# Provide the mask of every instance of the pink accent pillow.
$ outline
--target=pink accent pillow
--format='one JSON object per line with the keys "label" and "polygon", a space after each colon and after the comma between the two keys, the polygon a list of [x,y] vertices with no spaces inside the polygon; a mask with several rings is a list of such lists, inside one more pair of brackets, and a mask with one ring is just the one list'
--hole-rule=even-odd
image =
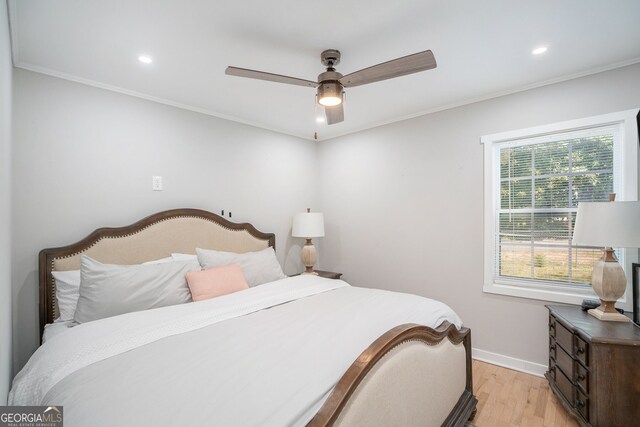
{"label": "pink accent pillow", "polygon": [[191,292],[193,301],[197,301],[204,300],[228,294],[249,288],[239,264],[232,264],[226,266],[198,271],[193,271],[186,273],[187,282]]}

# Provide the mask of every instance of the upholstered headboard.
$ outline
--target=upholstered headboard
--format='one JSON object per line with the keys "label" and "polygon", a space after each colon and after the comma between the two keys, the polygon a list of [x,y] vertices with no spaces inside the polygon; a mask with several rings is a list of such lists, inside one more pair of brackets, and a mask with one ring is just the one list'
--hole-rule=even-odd
{"label": "upholstered headboard", "polygon": [[128,226],[111,228],[99,228],[77,243],[68,246],[41,250],[39,257],[40,329],[41,336],[47,323],[53,322],[58,316],[55,281],[51,273],[53,271],[78,270],[80,265],[80,256],[84,254],[104,263],[119,264],[135,264],[171,256],[172,253],[185,253],[194,254],[197,247],[241,253],[260,250],[270,246],[275,249],[275,234],[259,232],[253,225],[245,223],[241,224],[233,223],[213,213],[197,209],[175,209],[154,214]]}

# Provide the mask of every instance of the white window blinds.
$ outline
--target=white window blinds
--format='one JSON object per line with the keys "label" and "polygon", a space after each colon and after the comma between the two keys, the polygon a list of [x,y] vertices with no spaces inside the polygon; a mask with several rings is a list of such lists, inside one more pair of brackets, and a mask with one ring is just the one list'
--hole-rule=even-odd
{"label": "white window blinds", "polygon": [[496,145],[494,165],[497,178],[495,217],[495,277],[569,285],[589,286],[593,265],[601,256],[601,249],[570,246],[578,201],[607,201],[610,193],[615,191],[617,180],[616,173],[618,157],[615,149],[620,137],[620,126],[603,126],[543,136],[502,142]]}

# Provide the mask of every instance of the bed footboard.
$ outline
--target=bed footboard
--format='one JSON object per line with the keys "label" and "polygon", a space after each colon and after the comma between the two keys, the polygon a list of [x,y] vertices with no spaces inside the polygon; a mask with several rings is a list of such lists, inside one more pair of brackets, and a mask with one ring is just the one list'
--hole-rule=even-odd
{"label": "bed footboard", "polygon": [[455,326],[445,323],[436,330],[415,324],[401,325],[385,333],[361,354],[342,377],[321,409],[307,426],[313,427],[328,426],[375,426],[463,426],[474,414],[477,401],[473,395],[471,369],[471,337],[469,328],[458,330]]}

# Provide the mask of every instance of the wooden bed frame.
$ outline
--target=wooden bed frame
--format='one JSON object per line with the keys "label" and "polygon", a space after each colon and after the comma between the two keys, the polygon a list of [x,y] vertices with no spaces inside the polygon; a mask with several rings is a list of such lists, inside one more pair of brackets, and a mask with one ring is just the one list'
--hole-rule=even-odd
{"label": "wooden bed frame", "polygon": [[[381,425],[463,426],[475,415],[477,400],[473,394],[471,364],[471,331],[467,328],[460,328],[446,323],[435,329],[413,324],[401,325],[388,331],[363,351],[342,377],[322,407],[308,425],[314,427],[326,426]],[[39,259],[40,325],[41,337],[46,325],[59,316],[52,271],[79,270],[80,256],[85,254],[105,263],[124,264],[135,264],[169,256],[173,253],[195,253],[196,247],[238,252],[253,251],[275,246],[275,234],[259,232],[252,224],[237,224],[213,213],[196,209],[176,209],[157,213],[126,227],[100,228],[75,244],[40,251]]]}

